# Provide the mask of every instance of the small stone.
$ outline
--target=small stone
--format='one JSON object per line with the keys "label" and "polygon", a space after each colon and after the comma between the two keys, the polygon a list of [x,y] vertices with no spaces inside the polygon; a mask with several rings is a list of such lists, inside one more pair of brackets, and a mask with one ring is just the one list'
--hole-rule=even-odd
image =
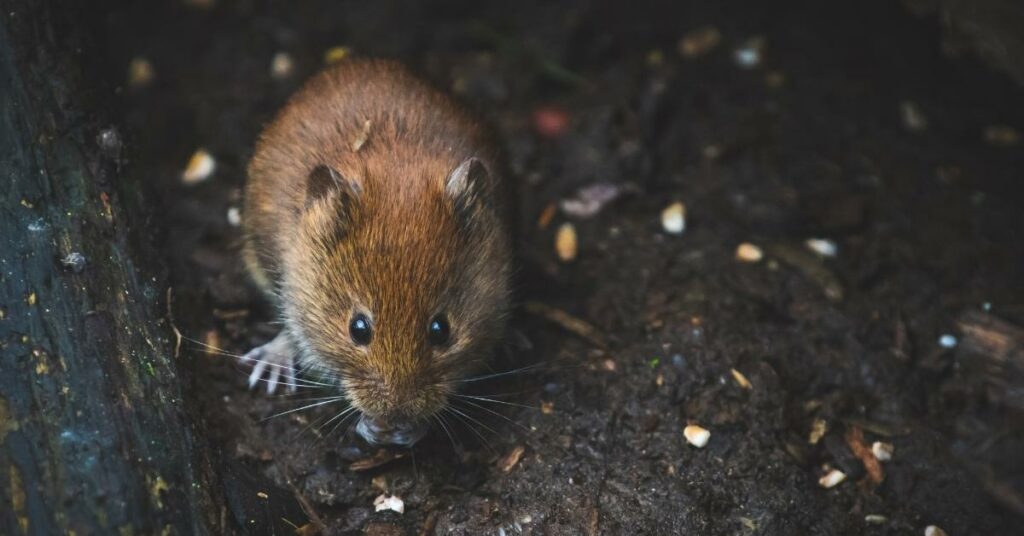
{"label": "small stone", "polygon": [[683,433],[685,438],[688,443],[698,448],[702,448],[707,445],[710,437],[710,431],[698,425],[691,424],[684,428]]}
{"label": "small stone", "polygon": [[899,106],[901,119],[905,127],[912,132],[921,132],[928,128],[928,122],[927,118],[916,103],[906,100],[901,102]]}
{"label": "small stone", "polygon": [[206,180],[214,173],[216,166],[216,162],[209,152],[204,149],[198,149],[191,157],[182,175],[182,181],[186,184],[195,184]]}
{"label": "small stone", "polygon": [[375,511],[378,512],[390,510],[400,514],[404,513],[404,503],[402,499],[394,495],[389,496],[385,494],[380,494],[374,501]]}
{"label": "small stone", "polygon": [[812,251],[824,257],[835,257],[838,252],[838,247],[834,241],[828,239],[812,238],[805,241],[805,245]]}
{"label": "small stone", "polygon": [[343,60],[352,54],[351,48],[344,46],[336,46],[325,51],[324,58],[324,62],[327,64],[332,64]]}
{"label": "small stone", "polygon": [[930,525],[925,528],[924,532],[925,536],[947,536],[947,534],[944,530],[937,526],[933,525]]}
{"label": "small stone", "polygon": [[816,445],[827,432],[828,428],[827,421],[817,417],[812,423],[811,430],[808,437],[809,444]]}
{"label": "small stone", "polygon": [[751,69],[759,66],[762,60],[762,56],[764,45],[764,39],[761,37],[755,37],[748,40],[734,51],[734,59],[741,68],[747,69]]}
{"label": "small stone", "polygon": [[827,489],[831,488],[836,486],[845,480],[847,475],[838,469],[832,469],[819,479],[819,485]]}
{"label": "small stone", "polygon": [[958,342],[957,338],[950,334],[944,334],[940,336],[938,341],[940,346],[947,349],[953,348],[957,346]]}
{"label": "small stone", "polygon": [[984,132],[985,140],[992,145],[1002,147],[1008,147],[1016,145],[1020,140],[1020,135],[1018,131],[1012,127],[1005,125],[993,125],[986,128]]}
{"label": "small stone", "polygon": [[682,234],[685,229],[685,205],[681,202],[675,202],[666,207],[661,214],[661,221],[663,229],[670,234]]}
{"label": "small stone", "polygon": [[141,57],[136,57],[131,60],[129,64],[128,75],[128,83],[131,88],[138,88],[148,86],[152,81],[155,75],[154,68],[148,59]]}
{"label": "small stone", "polygon": [[736,259],[743,262],[754,263],[759,262],[763,257],[763,252],[760,247],[750,243],[741,243],[737,248],[735,253]]}
{"label": "small stone", "polygon": [[571,262],[576,258],[578,250],[577,237],[575,227],[569,222],[561,224],[556,234],[555,247],[558,258],[563,262]]}
{"label": "small stone", "polygon": [[227,221],[230,226],[234,227],[238,227],[241,223],[241,217],[240,208],[232,206],[228,208],[227,215]]}
{"label": "small stone", "polygon": [[687,33],[680,41],[678,45],[678,50],[681,56],[688,59],[692,59],[700,57],[706,54],[712,50],[721,42],[722,36],[720,31],[715,26],[705,26]]}
{"label": "small stone", "polygon": [[291,56],[286,52],[281,51],[275,54],[272,58],[270,72],[273,79],[283,79],[289,77],[292,73],[294,69],[294,62]]}
{"label": "small stone", "polygon": [[874,442],[871,447],[872,453],[877,460],[884,462],[891,461],[894,451],[894,447],[892,444],[883,442]]}
{"label": "small stone", "polygon": [[752,389],[752,385],[750,381],[739,371],[734,368],[730,369],[730,370],[733,377],[737,384],[742,388],[747,390]]}

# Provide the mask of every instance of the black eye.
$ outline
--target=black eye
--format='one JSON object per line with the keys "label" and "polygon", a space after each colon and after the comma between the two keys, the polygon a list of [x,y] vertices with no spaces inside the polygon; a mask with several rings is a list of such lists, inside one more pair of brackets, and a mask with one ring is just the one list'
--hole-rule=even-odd
{"label": "black eye", "polygon": [[450,337],[450,328],[447,319],[442,315],[438,315],[431,320],[428,329],[428,338],[431,345],[440,346],[447,344]]}
{"label": "black eye", "polygon": [[349,326],[352,339],[356,344],[363,346],[368,345],[371,339],[372,331],[369,320],[364,314],[357,314],[351,321]]}

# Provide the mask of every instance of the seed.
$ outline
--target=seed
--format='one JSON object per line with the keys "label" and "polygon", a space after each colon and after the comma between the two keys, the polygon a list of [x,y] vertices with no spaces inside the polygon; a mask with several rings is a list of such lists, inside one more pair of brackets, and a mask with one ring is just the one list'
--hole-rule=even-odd
{"label": "seed", "polygon": [[838,247],[834,241],[828,239],[813,238],[806,240],[805,244],[810,250],[824,257],[835,257],[838,251]]}
{"label": "seed", "polygon": [[182,175],[182,181],[186,184],[195,184],[206,180],[212,175],[216,167],[216,162],[209,152],[204,149],[200,148],[191,157]]}
{"label": "seed", "polygon": [[894,452],[894,447],[892,444],[883,442],[874,442],[871,447],[872,453],[876,459],[883,462],[890,461]]}
{"label": "seed", "polygon": [[722,36],[719,30],[713,26],[706,26],[687,33],[681,40],[678,45],[679,52],[684,58],[693,59],[705,55],[717,46],[721,41]]}
{"label": "seed", "polygon": [[925,536],[947,536],[947,534],[944,530],[937,526],[933,525],[930,525],[926,527],[924,532]]}
{"label": "seed", "polygon": [[958,342],[956,337],[950,334],[943,334],[939,339],[939,345],[946,349],[952,348],[956,346]]}
{"label": "seed", "polygon": [[333,64],[346,58],[351,54],[351,50],[349,47],[341,46],[336,46],[325,51],[324,60],[326,64]]}
{"label": "seed", "polygon": [[758,66],[761,62],[764,45],[764,39],[760,37],[755,37],[748,40],[742,45],[734,51],[734,59],[741,68],[750,69]]}
{"label": "seed", "polygon": [[865,522],[869,524],[878,525],[886,523],[888,520],[887,516],[877,514],[869,514],[865,516]]}
{"label": "seed", "polygon": [[730,370],[734,379],[741,388],[746,389],[752,389],[752,385],[748,379],[740,372],[734,368]]}
{"label": "seed", "polygon": [[238,207],[229,207],[227,214],[227,220],[229,224],[233,227],[238,227],[241,223],[241,218],[240,211]]}
{"label": "seed", "polygon": [[269,498],[269,495],[266,493],[262,491],[256,493],[256,495],[260,498],[265,500]]}
{"label": "seed", "polygon": [[688,443],[698,448],[703,448],[708,443],[710,436],[710,432],[706,429],[698,425],[689,425],[684,428],[683,434]]}
{"label": "seed", "polygon": [[919,132],[925,130],[928,126],[928,120],[917,104],[911,101],[902,101],[899,106],[901,118],[905,127],[912,132]]}
{"label": "seed", "polygon": [[294,62],[291,56],[286,52],[277,52],[274,56],[271,63],[271,76],[276,79],[282,79],[286,78],[292,74],[294,67]]}
{"label": "seed", "polygon": [[577,257],[577,236],[575,228],[572,224],[567,222],[562,224],[559,228],[556,235],[555,247],[558,258],[563,262],[571,262]]}
{"label": "seed", "polygon": [[753,244],[744,242],[739,245],[736,250],[736,259],[743,262],[754,263],[759,262],[763,257],[763,252],[761,248]]}
{"label": "seed", "polygon": [[827,489],[836,486],[845,480],[847,475],[838,469],[832,469],[819,479],[819,485]]}
{"label": "seed", "polygon": [[147,58],[137,57],[131,60],[129,64],[128,75],[128,83],[130,87],[137,88],[146,86],[150,84],[154,77],[154,70],[152,65]]}
{"label": "seed", "polygon": [[681,202],[675,202],[666,207],[661,214],[661,221],[663,229],[668,233],[673,234],[680,234],[684,232],[685,228],[685,205]]}
{"label": "seed", "polygon": [[812,423],[811,430],[809,434],[808,441],[811,445],[816,445],[827,432],[828,428],[827,423],[824,419],[817,418]]}
{"label": "seed", "polygon": [[374,501],[375,511],[378,512],[389,510],[399,513],[399,514],[404,513],[404,503],[402,499],[394,495],[389,496],[385,494],[380,494]]}

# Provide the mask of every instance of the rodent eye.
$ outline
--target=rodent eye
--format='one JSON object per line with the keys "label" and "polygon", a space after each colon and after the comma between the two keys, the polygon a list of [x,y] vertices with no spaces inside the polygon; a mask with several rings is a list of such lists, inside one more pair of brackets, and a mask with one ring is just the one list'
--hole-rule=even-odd
{"label": "rodent eye", "polygon": [[450,327],[446,318],[442,315],[438,315],[432,319],[428,327],[428,338],[431,345],[436,346],[441,346],[447,344],[450,338]]}
{"label": "rodent eye", "polygon": [[369,319],[364,314],[357,314],[351,321],[349,326],[351,339],[357,344],[363,346],[368,345],[372,337],[372,331]]}

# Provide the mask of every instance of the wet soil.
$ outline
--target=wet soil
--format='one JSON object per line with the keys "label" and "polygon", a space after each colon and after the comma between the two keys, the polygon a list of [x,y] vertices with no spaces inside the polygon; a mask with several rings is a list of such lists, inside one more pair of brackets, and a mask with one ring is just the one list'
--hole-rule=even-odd
{"label": "wet soil", "polygon": [[[330,534],[920,534],[932,524],[952,535],[1014,533],[1024,522],[1011,503],[1024,491],[1024,438],[1019,415],[980,389],[939,341],[962,312],[984,308],[1013,324],[1024,324],[1024,214],[1020,210],[1024,150],[988,143],[982,133],[990,124],[1024,128],[1023,90],[971,57],[951,59],[942,54],[937,19],[915,19],[891,1],[812,7],[773,3],[519,2],[512,4],[222,1],[139,3],[117,9],[107,18],[110,61],[124,71],[132,57],[147,57],[156,75],[148,86],[122,88],[131,169],[148,178],[160,207],[152,222],[165,230],[177,325],[188,337],[239,354],[275,334],[274,314],[247,282],[238,260],[239,233],[227,214],[239,205],[245,163],[260,128],[291,92],[322,65],[326,49],[345,45],[354,55],[397,57],[480,112],[497,131],[521,200],[521,303],[539,303],[587,322],[608,341],[604,349],[525,307],[512,323],[516,335],[491,370],[527,369],[482,383],[473,392],[510,404],[479,401],[415,447],[376,467],[354,471],[351,463],[369,456],[330,406],[269,417],[301,406],[318,392],[271,396],[246,390],[246,370],[231,357],[186,340],[181,351],[212,440],[257,480],[300,494]],[[629,191],[592,218],[557,213],[547,226],[536,223],[546,207],[601,181]],[[873,482],[847,440],[858,432],[896,448],[880,483]],[[683,35],[708,24],[719,28],[723,42],[695,59],[682,58],[676,47]],[[217,169],[209,181],[185,186],[179,177],[190,155],[201,146],[216,157]],[[578,258],[564,264],[554,255],[554,232],[564,222],[573,222],[580,238]],[[673,201],[686,202],[686,231],[674,236],[661,229],[660,212]],[[763,39],[759,64],[742,68],[732,53],[753,38]],[[538,132],[538,108],[569,118],[564,133]],[[839,255],[822,259],[803,246],[812,236],[835,240]],[[711,431],[704,449],[687,445],[681,430],[693,422]],[[404,513],[374,512],[374,499],[384,491],[404,500]],[[269,65],[277,52],[288,52],[295,64],[290,77],[273,78]],[[764,260],[738,263],[734,252],[741,241],[760,245]],[[848,480],[828,490],[818,484],[827,467],[845,471]],[[918,109],[928,124],[911,130],[900,111]],[[816,419],[825,422],[825,435],[812,445],[809,435]]]}

